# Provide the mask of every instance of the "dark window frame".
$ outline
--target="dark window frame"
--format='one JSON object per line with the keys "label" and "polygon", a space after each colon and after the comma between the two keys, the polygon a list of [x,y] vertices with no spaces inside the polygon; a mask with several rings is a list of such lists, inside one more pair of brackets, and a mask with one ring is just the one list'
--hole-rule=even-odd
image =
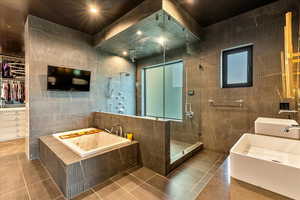
{"label": "dark window frame", "polygon": [[[227,50],[222,51],[222,88],[229,88],[248,87],[252,87],[253,85],[253,45],[246,45],[248,46],[239,47]],[[228,83],[228,58],[229,55],[241,52],[245,52],[246,50],[248,54],[247,63],[247,82],[245,83],[236,83],[232,84]]]}

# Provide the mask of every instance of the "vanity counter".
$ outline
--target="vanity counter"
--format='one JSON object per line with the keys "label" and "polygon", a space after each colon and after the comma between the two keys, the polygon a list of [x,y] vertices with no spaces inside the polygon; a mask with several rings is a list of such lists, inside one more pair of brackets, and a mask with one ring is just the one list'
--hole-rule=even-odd
{"label": "vanity counter", "polygon": [[230,173],[229,158],[227,158],[219,169],[202,191],[197,198],[197,200],[255,200],[290,200],[290,199],[258,187],[249,184],[244,182],[239,181],[230,177]]}

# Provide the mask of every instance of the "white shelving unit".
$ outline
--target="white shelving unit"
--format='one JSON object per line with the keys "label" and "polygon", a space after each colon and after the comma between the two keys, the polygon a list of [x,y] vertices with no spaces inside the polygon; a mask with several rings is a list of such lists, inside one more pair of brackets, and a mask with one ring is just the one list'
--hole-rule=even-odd
{"label": "white shelving unit", "polygon": [[26,126],[26,122],[25,107],[21,107],[23,108],[0,108],[0,141],[5,141],[24,137],[25,136]]}
{"label": "white shelving unit", "polygon": [[[25,107],[19,107],[23,104],[12,102],[14,104],[6,104],[6,102],[0,98],[0,141],[6,141],[24,137],[26,130],[26,120]],[[0,55],[0,67],[2,67],[2,62],[4,61],[10,64],[12,77],[8,78],[2,78],[2,74],[0,72],[0,89],[2,86],[2,81],[25,81],[25,71],[24,58],[12,57],[10,56]],[[1,96],[1,89],[0,94]]]}

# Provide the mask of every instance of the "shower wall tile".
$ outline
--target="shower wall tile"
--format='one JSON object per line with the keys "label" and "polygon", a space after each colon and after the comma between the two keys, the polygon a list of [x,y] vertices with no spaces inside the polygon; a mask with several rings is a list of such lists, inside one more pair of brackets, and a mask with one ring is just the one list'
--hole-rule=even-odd
{"label": "shower wall tile", "polygon": [[[196,141],[200,141],[204,143],[204,147],[213,150],[228,153],[230,149],[243,133],[254,133],[254,122],[257,117],[269,117],[286,118],[287,116],[278,114],[280,98],[277,91],[282,92],[280,52],[284,50],[283,31],[285,20],[284,16],[286,11],[293,11],[294,18],[294,30],[298,30],[300,2],[296,0],[280,0],[273,3],[218,23],[204,28],[203,32],[203,36],[199,42],[192,47],[192,51],[188,53],[180,49],[166,52],[167,57],[167,61],[183,59],[187,76],[188,88],[195,90],[195,95],[188,98],[188,102],[192,102],[192,107],[195,114],[193,119],[184,119],[183,122],[171,122],[171,138],[181,141],[194,143]],[[254,45],[253,54],[253,87],[243,88],[220,88],[221,50],[251,43]],[[138,71],[137,76],[138,87],[137,94],[141,94],[141,71],[142,67],[164,62],[161,56],[144,59],[137,62]],[[213,99],[217,103],[231,103],[235,100],[244,99],[244,108],[215,107],[209,106],[208,99]],[[141,115],[141,95],[137,95],[137,111]],[[297,41],[296,34],[293,41]],[[298,46],[295,42],[294,46]]]}

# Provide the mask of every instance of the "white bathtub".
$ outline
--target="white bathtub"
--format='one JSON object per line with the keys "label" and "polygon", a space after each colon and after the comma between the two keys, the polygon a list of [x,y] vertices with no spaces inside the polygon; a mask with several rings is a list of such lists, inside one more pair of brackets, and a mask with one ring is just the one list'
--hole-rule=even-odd
{"label": "white bathtub", "polygon": [[60,141],[68,147],[74,152],[80,156],[83,157],[96,153],[114,148],[114,147],[131,142],[130,140],[111,134],[105,132],[101,132],[89,135],[85,135],[69,139],[62,139],[58,136],[66,135],[70,134],[84,131],[95,130],[95,128],[86,128],[88,129],[83,129],[65,132],[53,134],[53,135],[56,139]]}
{"label": "white bathtub", "polygon": [[288,197],[294,199],[300,199],[300,141],[259,135],[249,134],[244,134],[233,147],[230,152],[230,168],[231,176],[240,180]]}

